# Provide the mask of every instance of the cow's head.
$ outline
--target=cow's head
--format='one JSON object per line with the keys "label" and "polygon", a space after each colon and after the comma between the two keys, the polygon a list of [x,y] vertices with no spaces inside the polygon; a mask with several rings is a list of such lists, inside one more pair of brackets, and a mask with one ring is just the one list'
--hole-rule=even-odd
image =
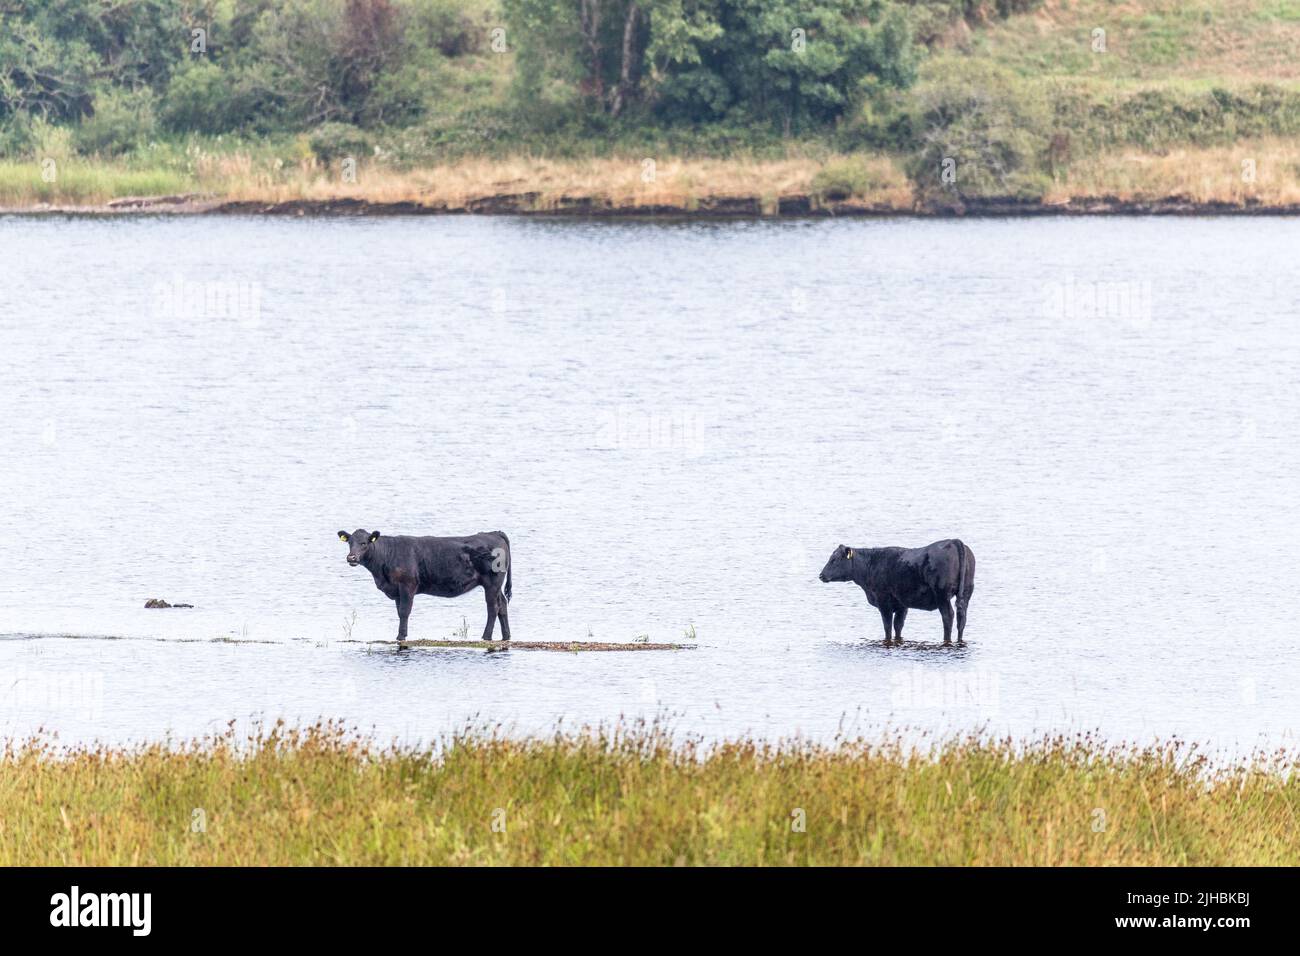
{"label": "cow's head", "polygon": [[852,579],[852,572],[855,549],[845,545],[840,545],[834,551],[819,576],[822,582],[848,581]]}
{"label": "cow's head", "polygon": [[344,531],[339,531],[338,536],[340,540],[349,545],[349,550],[346,561],[351,567],[360,564],[369,550],[380,537],[379,531],[368,532],[363,529],[358,529],[350,534]]}

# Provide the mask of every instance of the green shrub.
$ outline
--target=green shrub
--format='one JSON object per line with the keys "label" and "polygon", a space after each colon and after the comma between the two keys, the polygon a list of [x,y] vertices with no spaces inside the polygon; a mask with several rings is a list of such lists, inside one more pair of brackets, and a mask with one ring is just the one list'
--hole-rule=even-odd
{"label": "green shrub", "polygon": [[465,0],[401,0],[400,7],[404,16],[404,31],[408,43],[419,49],[436,48],[443,56],[456,57],[481,52],[486,40],[488,28],[484,21],[484,13],[480,10],[467,10]]}
{"label": "green shrub", "polygon": [[189,63],[172,78],[163,99],[161,120],[164,126],[174,131],[215,135],[240,129],[273,112],[273,106],[266,95],[257,92],[262,76],[236,68],[221,68],[207,60],[197,60]]}
{"label": "green shrub", "polygon": [[361,158],[373,154],[375,142],[373,136],[365,131],[349,124],[334,122],[322,124],[310,133],[309,143],[313,154],[321,161],[327,163],[345,157]]}
{"label": "green shrub", "polygon": [[[914,91],[911,122],[917,147],[906,168],[921,199],[931,200],[991,197],[1040,198],[1049,183],[1044,164],[1053,126],[1047,102],[1027,84],[1018,82],[1006,71],[970,61],[947,61],[944,68],[923,81]],[[946,181],[945,172],[956,174],[952,182]]]}
{"label": "green shrub", "polygon": [[29,127],[31,148],[28,158],[39,160],[50,158],[58,160],[66,160],[72,158],[75,153],[72,130],[65,126],[57,125],[42,118],[32,120]]}
{"label": "green shrub", "polygon": [[934,45],[958,20],[974,26],[997,19],[1006,19],[1013,15],[1032,11],[1042,5],[1043,0],[900,0],[901,4],[909,8],[909,16],[917,41],[927,46]]}
{"label": "green shrub", "polygon": [[872,150],[897,150],[910,148],[914,143],[909,91],[878,82],[872,78],[863,84],[862,104],[856,113],[839,127],[835,134],[836,146],[843,151]]}
{"label": "green shrub", "polygon": [[862,157],[832,161],[820,169],[813,179],[812,190],[821,200],[839,201],[855,197],[865,197],[889,185]]}
{"label": "green shrub", "polygon": [[31,119],[27,113],[16,113],[0,121],[0,159],[11,159],[29,155],[35,141],[33,136]]}
{"label": "green shrub", "polygon": [[144,145],[154,135],[156,127],[152,94],[146,88],[134,91],[111,89],[99,93],[94,97],[94,114],[81,120],[75,129],[73,141],[79,152],[114,155],[130,152]]}

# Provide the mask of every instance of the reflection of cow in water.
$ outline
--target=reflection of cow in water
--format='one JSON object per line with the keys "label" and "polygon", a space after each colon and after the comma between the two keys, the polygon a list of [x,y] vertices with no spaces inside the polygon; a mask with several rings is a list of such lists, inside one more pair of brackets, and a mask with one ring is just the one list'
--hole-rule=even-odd
{"label": "reflection of cow in water", "polygon": [[945,644],[950,644],[954,612],[951,600],[955,597],[958,644],[962,644],[968,604],[972,594],[975,563],[973,552],[959,539],[945,539],[915,550],[896,547],[874,548],[854,548],[842,545],[835,550],[820,575],[820,581],[851,581],[862,587],[870,604],[878,608],[884,625],[886,646],[890,645],[891,629],[898,644],[902,643],[901,631],[909,609],[939,610],[942,616]]}
{"label": "reflection of cow in water", "polygon": [[351,566],[361,565],[371,572],[377,588],[396,602],[399,619],[397,641],[406,641],[408,620],[416,593],[445,597],[458,597],[479,586],[486,590],[487,620],[482,639],[490,642],[497,618],[501,622],[502,640],[511,640],[507,609],[512,592],[512,565],[509,541],[504,533],[498,531],[463,537],[437,537],[385,536],[359,529],[352,533],[338,531],[339,539],[350,545],[346,562]]}

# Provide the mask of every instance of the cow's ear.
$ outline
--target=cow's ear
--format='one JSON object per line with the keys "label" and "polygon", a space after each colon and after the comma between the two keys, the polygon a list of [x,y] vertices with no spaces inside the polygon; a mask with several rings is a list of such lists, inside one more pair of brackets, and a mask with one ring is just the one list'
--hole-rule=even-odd
{"label": "cow's ear", "polygon": [[369,537],[369,542],[373,543],[380,538],[380,532],[376,531],[372,531]]}
{"label": "cow's ear", "polygon": [[350,537],[348,533],[344,531],[340,530],[338,534],[339,539],[347,544],[350,540]]}
{"label": "cow's ear", "polygon": [[854,552],[852,548],[846,548],[845,557],[849,560],[853,559]]}

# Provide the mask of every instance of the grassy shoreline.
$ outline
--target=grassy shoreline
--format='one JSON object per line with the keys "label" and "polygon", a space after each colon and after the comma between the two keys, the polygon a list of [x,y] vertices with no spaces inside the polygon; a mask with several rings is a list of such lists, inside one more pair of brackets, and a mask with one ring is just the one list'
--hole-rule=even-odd
{"label": "grassy shoreline", "polygon": [[[1114,151],[1079,160],[1040,197],[917,197],[908,181],[900,158],[887,154],[833,154],[821,157],[711,159],[675,157],[653,162],[628,156],[597,159],[475,159],[410,170],[361,165],[353,183],[311,162],[290,170],[263,169],[239,157],[194,174],[89,160],[68,160],[53,183],[44,181],[37,163],[0,162],[0,210],[7,212],[130,212],[426,213],[762,215],[917,215],[992,210],[999,214],[1039,210],[1113,212],[1158,210],[1162,206],[1184,211],[1295,211],[1300,208],[1300,172],[1290,139],[1268,138],[1215,147],[1188,147],[1160,152]],[[1253,163],[1252,179],[1242,178],[1243,163]]]}
{"label": "grassy shoreline", "polygon": [[[776,123],[750,90],[736,90],[726,115],[698,103],[680,116],[651,79],[641,108],[614,117],[563,69],[534,89],[527,45],[491,50],[485,29],[509,12],[495,0],[477,0],[448,17],[403,0],[409,24],[422,24],[416,49],[403,49],[408,71],[385,79],[405,90],[389,110],[342,109],[314,118],[240,98],[268,81],[239,58],[268,43],[290,69],[299,51],[284,50],[254,29],[209,63],[162,56],[173,71],[143,90],[136,79],[91,84],[76,114],[50,121],[19,69],[9,104],[0,101],[0,211],[107,214],[236,212],[305,215],[471,213],[694,216],[1111,213],[1295,213],[1300,210],[1300,68],[1291,52],[1300,40],[1300,7],[1238,0],[1135,0],[1020,0],[1005,4],[912,0],[887,5],[906,22],[912,52],[839,92],[847,109],[832,118]],[[59,14],[40,28],[53,36],[85,26]],[[103,73],[113,76],[126,57],[99,49]],[[281,79],[288,84],[315,75],[301,63]],[[398,88],[380,83],[370,91],[382,100]],[[340,16],[342,0],[323,4]]]}
{"label": "grassy shoreline", "polygon": [[923,752],[894,742],[844,741],[834,745],[676,742],[654,724],[517,741],[486,731],[464,731],[438,750],[378,746],[332,723],[297,730],[277,726],[240,739],[234,733],[178,745],[58,750],[47,742],[10,742],[0,756],[0,865],[601,864],[686,865],[1293,865],[1300,861],[1300,786],[1294,754],[1261,754],[1238,766],[1214,769],[1194,748],[1177,742],[1144,748],[1105,745],[1086,735],[1021,742],[972,738],[941,740]]}
{"label": "grassy shoreline", "polygon": [[[0,143],[0,212],[105,214],[234,212],[298,215],[484,214],[633,216],[983,215],[1300,212],[1300,70],[1290,52],[1300,38],[1300,8],[1235,0],[1149,0],[1119,5],[1107,0],[1056,0],[1010,5],[1007,15],[992,15],[993,6],[916,0],[905,6],[923,49],[912,84],[879,84],[839,120],[789,131],[755,120],[669,120],[649,114],[612,120],[574,101],[517,101],[515,53],[500,55],[475,44],[438,60],[442,73],[421,87],[432,100],[421,118],[359,126],[339,122],[195,129],[132,113],[109,96],[104,114],[61,125],[32,122],[27,136]],[[485,0],[473,8],[495,23],[496,0]],[[164,113],[176,104],[159,92],[156,106]],[[946,162],[954,163],[951,182],[939,175]]]}

